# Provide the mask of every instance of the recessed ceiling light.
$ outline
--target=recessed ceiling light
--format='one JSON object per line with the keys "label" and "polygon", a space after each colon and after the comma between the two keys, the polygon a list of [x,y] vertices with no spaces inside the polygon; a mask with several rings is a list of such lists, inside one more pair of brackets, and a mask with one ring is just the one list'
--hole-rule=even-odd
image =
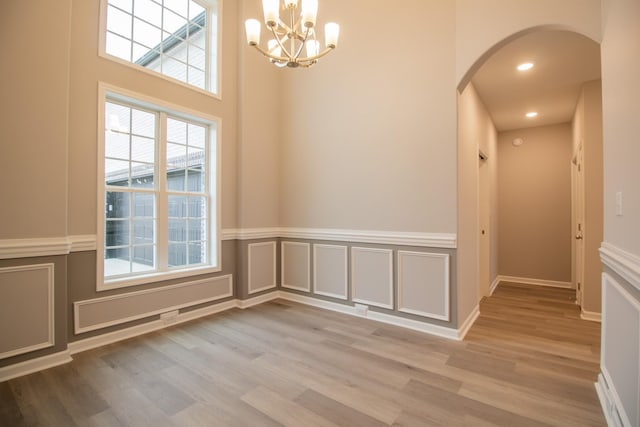
{"label": "recessed ceiling light", "polygon": [[522,71],[526,71],[531,69],[534,65],[533,63],[527,62],[528,63],[523,63],[517,66],[517,70]]}
{"label": "recessed ceiling light", "polygon": [[526,117],[531,118],[533,118],[539,115],[538,114],[537,112],[528,112],[527,114],[526,112]]}

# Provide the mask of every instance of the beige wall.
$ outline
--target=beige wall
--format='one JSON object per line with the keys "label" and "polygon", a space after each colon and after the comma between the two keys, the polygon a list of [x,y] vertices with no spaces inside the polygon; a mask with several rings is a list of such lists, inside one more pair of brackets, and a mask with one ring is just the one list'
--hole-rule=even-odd
{"label": "beige wall", "polygon": [[[482,281],[479,276],[480,268],[479,263],[481,238],[493,240],[498,231],[489,224],[479,224],[480,204],[484,203],[486,208],[494,211],[492,200],[479,200],[478,176],[479,170],[479,149],[489,156],[485,166],[489,168],[490,182],[495,175],[497,135],[495,127],[473,84],[469,84],[462,94],[458,96],[458,208],[458,263],[457,267],[458,279],[458,322],[464,321],[474,308],[485,292],[481,289],[488,288],[489,283],[485,283],[479,290],[479,282],[493,281],[492,273]],[[482,225],[489,233],[483,237],[479,232]],[[489,258],[497,259],[497,253],[491,253]],[[489,193],[495,195],[490,187]],[[497,248],[489,243],[489,247]]]}
{"label": "beige wall", "polygon": [[238,119],[237,197],[238,203],[237,228],[275,227],[280,223],[280,146],[282,138],[281,119],[281,91],[282,81],[290,70],[279,70],[244,42],[244,19],[251,17],[262,19],[261,2],[251,0],[241,2],[241,10],[238,18],[241,24],[237,34],[240,38],[238,71],[240,82],[238,96],[239,102]]}
{"label": "beige wall", "polygon": [[51,2],[43,0],[28,1],[8,0],[0,3],[0,50],[2,54],[0,65],[0,158],[2,164],[0,171],[0,239],[10,239],[36,237],[58,237],[67,235],[67,159],[69,75],[69,25],[71,18],[71,0],[61,0],[51,7]]}
{"label": "beige wall", "polygon": [[[635,0],[604,0],[603,5],[603,19],[604,35],[602,45],[602,75],[604,134],[605,147],[604,152],[605,171],[604,180],[604,212],[605,220],[604,240],[636,256],[640,256],[640,193],[637,188],[640,181],[640,169],[637,164],[640,157],[640,145],[639,141],[640,129],[640,87],[636,81],[640,72],[640,28],[638,24],[640,17],[640,3]],[[623,200],[623,215],[616,216],[616,192],[622,192]]]}
{"label": "beige wall", "polygon": [[456,81],[463,88],[483,62],[495,51],[522,33],[542,28],[575,31],[599,42],[601,38],[601,0],[538,0],[534,1],[516,0],[456,0]]}
{"label": "beige wall", "polygon": [[[432,0],[408,0],[399,7],[390,7],[388,2],[324,0],[320,3],[319,20],[335,19],[342,27],[341,40],[337,50],[322,60],[319,65],[308,70],[283,70],[286,80],[283,87],[282,124],[281,225],[289,227],[329,228],[453,233],[456,229],[456,163],[455,35],[455,3]],[[371,31],[375,29],[402,28],[402,37],[392,37],[388,31]]]}
{"label": "beige wall", "polygon": [[[573,153],[577,153],[578,145],[582,142],[583,150],[584,194],[584,273],[583,296],[583,310],[599,313],[601,309],[601,279],[602,267],[600,261],[599,249],[603,239],[603,162],[602,117],[602,98],[601,81],[597,80],[583,84],[574,116],[573,123]],[[571,228],[576,231],[575,225]]]}
{"label": "beige wall", "polygon": [[[523,278],[567,282],[571,282],[571,179],[572,137],[570,124],[561,124],[498,133],[498,156],[500,160],[498,167],[499,245],[499,275]],[[524,144],[518,147],[511,145],[514,138],[523,138]]]}

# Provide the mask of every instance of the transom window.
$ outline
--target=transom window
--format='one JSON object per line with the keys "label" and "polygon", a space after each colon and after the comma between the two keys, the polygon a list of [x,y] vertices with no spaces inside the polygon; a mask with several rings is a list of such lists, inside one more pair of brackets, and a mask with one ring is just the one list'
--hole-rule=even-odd
{"label": "transom window", "polygon": [[197,88],[217,93],[217,78],[218,0],[103,0],[106,14],[104,49],[106,54],[143,68],[157,72]]}
{"label": "transom window", "polygon": [[101,180],[103,188],[103,214],[100,219],[103,232],[99,257],[102,282],[126,285],[158,280],[157,275],[191,272],[218,267],[217,208],[217,165],[216,122],[208,122],[165,109],[107,94],[104,101],[103,176]]}

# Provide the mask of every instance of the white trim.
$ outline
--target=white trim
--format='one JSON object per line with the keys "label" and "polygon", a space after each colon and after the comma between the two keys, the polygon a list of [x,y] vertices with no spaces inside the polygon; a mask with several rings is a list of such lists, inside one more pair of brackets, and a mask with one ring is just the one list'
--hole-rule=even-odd
{"label": "white trim", "polygon": [[458,336],[458,340],[463,340],[466,335],[480,315],[479,305],[476,305],[475,307],[459,328],[457,330]]}
{"label": "white trim", "polygon": [[[248,259],[247,263],[248,267],[248,272],[247,291],[249,295],[270,289],[275,289],[277,286],[277,282],[276,278],[277,274],[277,246],[275,241],[273,242],[267,242],[248,244]],[[273,267],[272,265],[273,272],[272,279],[272,283],[261,287],[260,288],[252,289],[252,249],[258,246],[272,246],[273,262]]]}
{"label": "white trim", "polygon": [[[269,228],[228,228],[220,231],[220,240],[247,240],[288,238],[382,244],[456,249],[456,234],[446,233],[391,232],[381,231],[367,231],[343,229],[326,229],[284,228],[273,227]],[[50,238],[12,239],[0,240],[0,259],[23,258],[41,256],[65,255],[71,252],[97,250],[97,239],[96,235],[87,234]],[[185,112],[189,115],[203,117],[202,113],[176,105],[163,103],[171,107]],[[222,124],[221,119],[208,115],[203,116],[217,121],[218,145],[221,150],[220,136]],[[128,92],[103,83],[99,84],[110,91]]]}
{"label": "white trim", "polygon": [[[42,349],[55,346],[55,326],[54,283],[54,263],[47,263],[45,264],[25,265],[0,268],[0,274],[5,273],[10,273],[24,271],[46,270],[47,274],[47,327],[47,337],[46,341],[11,350],[0,354],[0,360],[10,357],[31,352]],[[17,321],[25,321],[25,319],[14,319]]]}
{"label": "white trim", "polygon": [[612,402],[610,394],[609,396],[608,388],[601,372],[598,376],[597,381],[594,385],[596,390],[597,395],[600,402],[601,408],[606,421],[607,426],[613,426],[618,427],[620,425],[614,424],[614,420],[611,413],[612,409]]}
{"label": "white trim", "polygon": [[293,238],[313,240],[323,240],[367,243],[427,247],[444,248],[456,248],[456,235],[449,233],[432,233],[389,231],[382,231],[343,229],[323,229],[301,228],[280,228],[280,237],[285,238]]}
{"label": "white trim", "polygon": [[[314,285],[313,293],[315,294],[343,300],[348,300],[348,247],[343,245],[313,244],[313,281]],[[336,294],[329,292],[318,291],[317,286],[318,281],[317,278],[318,269],[317,252],[317,248],[331,249],[335,250],[340,249],[343,254],[344,266],[343,288],[344,290],[344,294]]]}
{"label": "white trim", "polygon": [[[393,274],[393,249],[387,249],[363,247],[354,247],[351,248],[351,279],[352,301],[388,309],[394,309],[394,297]],[[386,285],[388,286],[388,303],[379,302],[355,297],[357,293],[357,289],[356,285],[357,281],[354,265],[356,259],[355,254],[357,252],[370,252],[388,255],[388,281]]]}
{"label": "white trim", "polygon": [[[606,387],[602,390],[606,392],[607,399],[610,405],[610,415],[616,415],[614,421],[619,418],[623,427],[629,427],[633,426],[623,406],[614,383],[607,369],[607,355],[606,351],[607,331],[607,316],[606,309],[608,305],[609,291],[608,285],[621,295],[629,304],[635,308],[640,318],[640,302],[612,276],[604,271],[602,274],[602,305],[603,309],[602,324],[601,351],[600,360],[601,374],[604,379],[603,383]],[[636,411],[640,411],[640,378],[636,378],[637,386],[635,401],[639,403]],[[640,359],[638,362],[638,371],[640,374]],[[619,425],[614,422],[613,425]],[[640,354],[640,347],[638,350]],[[603,403],[601,398],[601,405]]]}
{"label": "white trim", "polygon": [[235,228],[231,229],[224,229],[222,233],[222,240],[247,240],[270,239],[276,239],[280,237],[280,228],[254,228],[240,229]]}
{"label": "white trim", "polygon": [[[73,304],[74,312],[74,332],[78,334],[120,324],[135,320],[141,319],[171,311],[209,302],[215,301],[233,296],[233,279],[232,275],[226,275],[215,277],[188,282],[127,293],[74,302]],[[120,318],[112,321],[83,327],[80,326],[80,308],[81,306],[98,304],[105,301],[110,301],[119,299],[124,300],[134,296],[163,292],[174,289],[203,284],[207,282],[223,280],[224,279],[228,280],[229,288],[226,293],[199,300],[186,302],[187,303],[164,307],[155,310],[142,312],[138,314],[124,318]]]}
{"label": "white trim", "polygon": [[495,281],[497,281],[496,285],[501,282],[513,282],[523,284],[558,288],[573,289],[573,285],[571,282],[557,281],[529,278],[510,276],[498,275]]}
{"label": "white trim", "polygon": [[353,306],[322,300],[311,297],[291,293],[287,291],[280,291],[278,296],[282,299],[320,308],[354,316],[366,318],[384,323],[393,325],[445,338],[456,340],[461,340],[459,330],[454,329],[389,314],[381,313],[370,310],[367,310],[366,315],[362,315]]}
{"label": "white trim", "polygon": [[63,351],[47,355],[0,368],[0,382],[8,381],[8,380],[33,373],[64,364],[73,361],[68,350]]}
{"label": "white trim", "polygon": [[237,299],[228,301],[178,314],[176,318],[169,323],[165,322],[161,319],[134,326],[69,343],[68,348],[72,355],[81,352],[127,339],[142,335],[171,326],[201,318],[237,307]]}
{"label": "white trim", "polygon": [[443,248],[455,249],[457,244],[456,234],[450,233],[393,232],[385,231],[344,229],[328,229],[272,227],[268,228],[228,229],[223,230],[223,240],[243,240],[285,238],[294,239],[318,240],[363,243],[384,244],[392,245]]}
{"label": "white trim", "polygon": [[[306,292],[311,292],[310,270],[311,268],[311,245],[308,243],[281,241],[281,287]],[[306,286],[298,286],[294,285],[286,284],[284,279],[285,275],[286,258],[285,253],[286,255],[285,247],[286,245],[293,246],[301,246],[306,248],[307,267],[306,278]]]}
{"label": "white trim", "polygon": [[[450,263],[449,261],[450,255],[445,253],[435,253],[408,251],[398,251],[397,254],[398,281],[397,279],[398,293],[398,311],[421,316],[440,320],[449,321],[450,319]],[[429,258],[440,258],[444,260],[443,270],[444,302],[444,313],[440,314],[407,308],[402,307],[404,282],[403,277],[403,265],[402,258],[405,256],[411,256]],[[424,278],[430,281],[433,278]]]}
{"label": "white trim", "polygon": [[640,257],[637,256],[607,242],[603,242],[600,249],[601,260],[603,264],[610,268],[636,288],[640,290]]}
{"label": "white trim", "polygon": [[276,291],[272,291],[272,292],[264,294],[258,296],[243,300],[237,300],[237,308],[246,309],[258,305],[274,300],[279,298],[279,293]]}
{"label": "white trim", "polygon": [[40,238],[18,239],[8,239],[0,240],[0,259],[24,258],[33,257],[48,256],[65,255],[70,253],[71,243],[67,237],[55,237],[53,238]]}
{"label": "white trim", "polygon": [[581,307],[581,309],[580,318],[583,320],[599,322],[601,322],[602,318],[602,314],[598,312],[594,312],[583,310],[585,309]]}
{"label": "white trim", "polygon": [[92,251],[96,250],[97,244],[97,238],[95,234],[89,234],[85,235],[72,235],[67,237],[70,243],[70,252]]}
{"label": "white trim", "polygon": [[500,276],[496,276],[496,277],[493,281],[490,286],[489,292],[489,296],[492,296],[495,291],[497,287],[500,282]]}
{"label": "white trim", "polygon": [[[164,100],[98,81],[98,122],[97,131],[98,151],[96,168],[98,177],[104,177],[105,137],[105,130],[104,116],[105,106],[108,101],[121,102],[132,108],[146,109],[158,116],[159,131],[154,142],[161,150],[157,157],[162,165],[165,157],[161,154],[166,144],[165,134],[167,116],[175,117],[206,126],[209,134],[207,154],[207,164],[211,163],[211,157],[215,154],[216,165],[215,174],[210,174],[205,196],[209,201],[209,212],[207,225],[211,231],[208,238],[209,258],[206,264],[195,267],[186,266],[180,269],[169,269],[167,265],[162,265],[162,257],[158,255],[156,271],[148,273],[132,274],[122,277],[104,278],[104,195],[107,188],[103,178],[97,179],[97,227],[99,231],[96,237],[96,291],[103,291],[210,273],[217,273],[221,271],[221,183],[222,118],[172,103]],[[157,255],[166,254],[166,245],[158,242],[166,242],[161,235],[163,228],[161,221],[166,221],[166,216],[156,216],[158,232],[156,244]],[[159,173],[159,183],[148,192],[166,195],[168,191],[163,184],[164,174]],[[160,210],[159,199],[155,208]],[[156,162],[156,169],[161,167]],[[212,183],[216,185],[214,189]]]}
{"label": "white trim", "polygon": [[[608,403],[608,411],[603,411],[608,422],[613,420],[613,424],[608,424],[609,426],[632,427],[633,425],[625,411],[616,389],[609,386],[613,383],[609,373],[605,366],[601,364],[601,372],[598,377],[598,382],[601,388],[601,391],[605,393],[606,397],[606,402],[604,402],[599,394],[597,395],[600,399],[601,405]],[[601,376],[604,380],[601,384],[600,382]],[[596,385],[596,389],[598,392],[598,388]],[[620,423],[617,422],[619,418]]]}

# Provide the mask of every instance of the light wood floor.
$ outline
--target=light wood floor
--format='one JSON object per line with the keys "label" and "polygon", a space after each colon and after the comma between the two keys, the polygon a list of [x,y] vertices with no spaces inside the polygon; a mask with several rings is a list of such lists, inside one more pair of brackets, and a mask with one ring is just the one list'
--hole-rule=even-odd
{"label": "light wood floor", "polygon": [[280,300],[245,310],[234,310],[76,355],[72,363],[0,384],[0,426],[68,426],[79,425],[116,426],[383,426],[467,425],[472,426],[605,426],[593,384],[598,372],[600,329],[597,323],[580,320],[572,291],[502,283],[491,298],[482,301],[481,315],[464,341],[457,342]]}

